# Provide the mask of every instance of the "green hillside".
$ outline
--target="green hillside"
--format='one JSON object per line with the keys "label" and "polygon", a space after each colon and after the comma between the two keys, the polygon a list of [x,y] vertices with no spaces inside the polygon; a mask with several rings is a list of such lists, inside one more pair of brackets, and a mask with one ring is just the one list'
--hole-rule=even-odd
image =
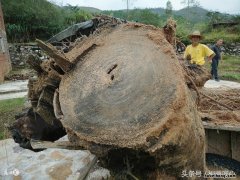
{"label": "green hillside", "polygon": [[20,41],[23,39],[31,39],[31,37],[37,35],[40,37],[49,36],[59,31],[64,22],[64,19],[62,15],[62,9],[55,5],[45,0],[37,0],[39,1],[31,0],[18,0],[16,4],[16,0],[1,0],[4,17],[8,38],[10,41],[16,39]]}
{"label": "green hillside", "polygon": [[93,7],[77,6],[72,6],[68,4],[67,6],[64,6],[61,8],[67,11],[74,11],[79,10],[94,14],[98,14],[101,13],[101,10]]}
{"label": "green hillside", "polygon": [[[46,0],[1,0],[2,7],[5,23],[8,41],[13,42],[27,42],[35,40],[37,38],[43,39],[47,39],[62,30],[73,24],[87,20],[93,17],[91,13],[84,10],[78,7],[73,6],[61,7],[54,4]],[[90,11],[97,11],[97,9],[93,8],[84,8]]]}
{"label": "green hillside", "polygon": [[[180,16],[186,19],[189,19],[187,20],[194,23],[197,22],[201,22],[205,21],[210,18],[206,16],[209,11],[200,7],[191,7],[188,9],[189,8],[184,8],[176,11],[174,10],[172,11],[172,15],[176,17],[176,16]],[[165,14],[165,9],[163,8],[151,8],[150,10],[154,13],[159,14],[157,15],[164,16]]]}
{"label": "green hillside", "polygon": [[7,33],[8,41],[13,42],[26,42],[33,41],[35,38],[46,39],[50,38],[51,36],[73,24],[81,22],[93,18],[94,15],[99,14],[104,14],[132,21],[153,25],[159,27],[163,27],[170,16],[172,16],[177,22],[177,35],[183,42],[188,43],[187,35],[192,31],[196,29],[200,30],[205,36],[205,42],[211,42],[220,37],[229,42],[234,41],[240,41],[240,29],[239,25],[228,27],[220,27],[213,29],[211,24],[222,21],[227,22],[232,21],[240,22],[239,15],[237,16],[208,11],[200,7],[194,7],[186,8],[176,11],[173,10],[171,15],[167,15],[164,8],[137,9],[129,10],[128,14],[126,10],[108,11],[102,11],[93,7],[81,7],[68,5],[61,7],[51,3],[46,0],[18,0],[16,4],[16,0],[2,0],[2,5]]}
{"label": "green hillside", "polygon": [[209,20],[209,16],[208,18],[207,14],[209,11],[204,9],[200,7],[190,7],[189,9],[187,8],[182,9],[178,11],[174,11],[176,12],[174,14],[178,16],[182,16],[182,17],[187,19],[191,22],[195,22],[193,23],[199,22],[203,22]]}
{"label": "green hillside", "polygon": [[101,10],[93,7],[91,7],[79,6],[80,9],[91,13],[101,13]]}

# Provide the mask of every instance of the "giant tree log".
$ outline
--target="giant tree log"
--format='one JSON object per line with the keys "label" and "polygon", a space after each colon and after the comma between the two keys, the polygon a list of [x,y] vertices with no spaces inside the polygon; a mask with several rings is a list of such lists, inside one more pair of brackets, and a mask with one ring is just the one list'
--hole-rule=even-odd
{"label": "giant tree log", "polygon": [[[38,112],[43,119],[45,102],[41,104],[51,94],[53,103],[48,103],[48,107],[55,115],[56,119],[60,121],[67,132],[70,141],[76,145],[89,150],[98,156],[104,166],[108,167],[116,177],[119,172],[125,172],[130,176],[138,177],[144,179],[151,177],[157,179],[161,176],[180,177],[183,170],[197,170],[204,171],[205,163],[204,140],[205,136],[203,126],[194,101],[185,80],[185,75],[172,46],[167,40],[163,30],[154,27],[136,23],[129,23],[117,25],[115,20],[110,18],[108,26],[103,26],[90,36],[84,39],[84,43],[79,42],[69,52],[64,54],[64,62],[71,65],[66,71],[54,57],[62,53],[52,51],[50,46],[45,46],[43,42],[40,42],[43,47],[50,47],[45,51],[53,57],[47,62],[42,63],[43,72],[32,86],[31,97],[39,98],[36,107],[37,112],[40,107],[43,111]],[[52,72],[60,74],[55,83]],[[51,123],[51,116],[47,116],[46,122]],[[48,88],[52,88],[50,92],[46,94]]]}
{"label": "giant tree log", "polygon": [[[158,170],[170,175],[177,177],[181,175],[182,170],[186,169],[191,170],[204,170],[204,131],[194,103],[187,88],[181,68],[174,54],[173,48],[166,40],[162,31],[153,27],[136,24],[128,24],[119,26],[110,33],[95,38],[101,39],[100,45],[88,52],[76,66],[73,70],[63,76],[59,88],[59,100],[63,116],[61,121],[66,129],[71,141],[89,150],[100,157],[109,168],[114,168],[118,169],[119,165],[113,164],[121,162],[124,164],[124,158],[128,158],[131,164],[136,168],[132,170],[138,175],[143,167],[150,166],[149,170]],[[76,57],[79,56],[77,47],[68,53],[76,53]],[[148,165],[144,165],[144,161],[149,161]],[[136,157],[139,152],[140,157]]]}

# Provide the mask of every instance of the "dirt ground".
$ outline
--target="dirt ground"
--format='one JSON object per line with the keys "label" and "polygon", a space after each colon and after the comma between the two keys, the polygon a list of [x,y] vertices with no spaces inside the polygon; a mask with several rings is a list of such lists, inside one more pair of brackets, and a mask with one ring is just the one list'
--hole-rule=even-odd
{"label": "dirt ground", "polygon": [[10,73],[5,76],[5,81],[9,81],[22,80],[26,80],[30,77],[35,75],[36,74],[33,70],[28,67],[18,68],[20,67],[13,67],[13,69]]}

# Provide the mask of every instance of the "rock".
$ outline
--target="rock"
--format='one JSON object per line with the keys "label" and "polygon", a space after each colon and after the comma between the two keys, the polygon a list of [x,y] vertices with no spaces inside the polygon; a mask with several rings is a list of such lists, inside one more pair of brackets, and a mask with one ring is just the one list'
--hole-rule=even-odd
{"label": "rock", "polygon": [[21,66],[24,66],[24,62],[22,62],[18,64]]}
{"label": "rock", "polygon": [[27,108],[31,107],[31,102],[26,99],[24,103],[24,108]]}
{"label": "rock", "polygon": [[94,179],[103,179],[109,176],[109,171],[103,168],[99,168],[92,170],[90,174],[88,174],[91,168],[96,162],[96,157],[88,151],[76,150],[54,149],[47,149],[38,153],[22,148],[11,139],[7,139],[0,142],[0,179],[36,179],[37,176],[39,180],[40,179],[84,179],[88,175],[89,180]]}
{"label": "rock", "polygon": [[[32,53],[36,55],[39,54],[43,53],[42,52],[36,45],[37,44],[35,44],[31,46],[27,45],[29,44],[24,44],[20,46],[16,44],[10,44],[8,45],[12,47],[10,49],[9,47],[9,52],[11,61],[14,66],[16,65],[20,65],[21,66],[25,65],[25,61],[30,54]],[[31,49],[37,49],[36,51]]]}
{"label": "rock", "polygon": [[110,176],[110,172],[108,170],[103,168],[96,165],[93,170],[89,172],[88,177],[87,175],[86,180],[97,180],[108,179]]}
{"label": "rock", "polygon": [[227,55],[240,55],[240,48],[239,43],[230,43],[232,44],[228,43],[225,43],[221,48],[223,52]]}
{"label": "rock", "polygon": [[233,89],[240,89],[240,83],[229,81],[221,80],[218,82],[214,80],[210,80],[206,82],[204,86],[205,88],[210,89],[226,90]]}

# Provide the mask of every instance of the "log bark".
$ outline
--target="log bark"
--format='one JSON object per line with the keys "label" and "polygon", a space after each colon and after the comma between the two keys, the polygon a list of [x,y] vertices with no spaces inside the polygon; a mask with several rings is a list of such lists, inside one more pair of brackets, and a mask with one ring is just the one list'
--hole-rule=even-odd
{"label": "log bark", "polygon": [[32,55],[29,55],[27,62],[30,66],[31,68],[35,70],[38,74],[41,74],[43,71],[40,65],[41,65],[42,62],[40,58],[36,56]]}

